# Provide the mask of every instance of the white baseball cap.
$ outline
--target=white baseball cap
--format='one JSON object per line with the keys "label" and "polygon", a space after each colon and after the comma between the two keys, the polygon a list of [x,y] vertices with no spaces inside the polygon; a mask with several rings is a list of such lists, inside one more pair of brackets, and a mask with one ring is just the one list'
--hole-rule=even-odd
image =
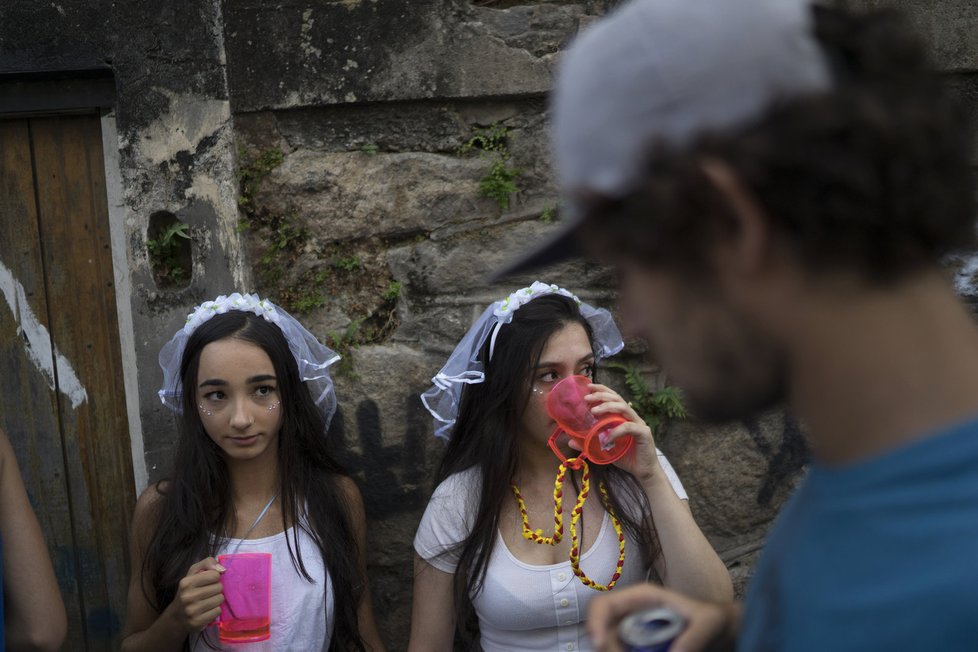
{"label": "white baseball cap", "polygon": [[551,99],[553,118],[552,135],[556,169],[562,192],[563,228],[548,241],[493,274],[495,279],[580,255],[575,232],[584,216],[578,197],[588,194],[620,199],[638,184],[651,144],[659,143],[682,148],[705,132],[743,128],[764,115],[775,104],[831,88],[831,75],[826,58],[815,38],[813,9],[809,0],[631,0],[583,31],[562,57]]}

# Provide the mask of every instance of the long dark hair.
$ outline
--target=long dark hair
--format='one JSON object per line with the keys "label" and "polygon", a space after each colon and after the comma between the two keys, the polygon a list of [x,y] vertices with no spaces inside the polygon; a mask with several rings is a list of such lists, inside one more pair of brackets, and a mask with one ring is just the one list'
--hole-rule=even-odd
{"label": "long dark hair", "polygon": [[213,317],[190,334],[181,362],[183,414],[179,420],[180,434],[172,475],[155,486],[161,495],[158,505],[158,519],[141,568],[155,593],[146,597],[161,612],[175,597],[178,584],[193,563],[216,554],[222,536],[236,528],[229,475],[224,453],[206,433],[198,413],[195,396],[200,353],[211,342],[231,338],[255,344],[269,356],[275,370],[282,411],[282,423],[277,440],[281,507],[284,528],[293,526],[292,536],[287,539],[290,555],[297,572],[310,581],[324,582],[326,578],[312,578],[306,570],[298,544],[298,528],[303,528],[316,543],[330,577],[335,595],[331,650],[365,649],[359,634],[357,609],[365,582],[361,574],[350,507],[341,484],[348,475],[329,452],[325,437],[327,422],[300,379],[297,364],[280,329],[257,315],[233,310]]}
{"label": "long dark hair", "polygon": [[[485,371],[484,383],[466,385],[462,392],[459,413],[447,447],[436,474],[436,485],[452,474],[474,467],[478,469],[481,485],[473,529],[459,547],[460,555],[454,578],[455,610],[460,643],[470,646],[475,637],[472,598],[482,588],[489,560],[495,547],[500,512],[505,500],[512,499],[510,486],[517,470],[519,455],[518,435],[520,419],[530,400],[532,373],[549,338],[567,324],[578,323],[584,328],[594,350],[593,331],[573,299],[555,294],[538,297],[515,311],[511,322],[500,327],[491,361],[488,355],[488,344],[479,352]],[[635,477],[616,467],[591,465],[593,479],[605,482],[614,509],[627,533],[639,543],[643,560],[649,565],[659,555],[659,547],[648,499]]]}

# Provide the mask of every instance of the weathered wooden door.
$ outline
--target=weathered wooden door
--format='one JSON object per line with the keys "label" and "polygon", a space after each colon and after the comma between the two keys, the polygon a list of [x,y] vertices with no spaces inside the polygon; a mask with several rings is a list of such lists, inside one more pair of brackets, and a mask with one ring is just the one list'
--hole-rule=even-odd
{"label": "weathered wooden door", "polygon": [[0,426],[6,430],[17,454],[31,500],[45,534],[68,612],[69,632],[65,650],[103,651],[116,648],[124,611],[128,565],[127,533],[134,497],[131,451],[125,405],[99,116],[93,114],[0,120]]}

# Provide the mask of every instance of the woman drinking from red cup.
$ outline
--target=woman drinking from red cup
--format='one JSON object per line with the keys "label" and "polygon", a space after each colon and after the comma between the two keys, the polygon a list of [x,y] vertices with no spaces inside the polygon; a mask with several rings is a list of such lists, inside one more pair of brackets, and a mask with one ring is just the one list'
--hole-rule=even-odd
{"label": "woman drinking from red cup", "polygon": [[[436,477],[437,485],[415,537],[416,567],[410,652],[422,652],[473,647],[484,651],[591,650],[583,625],[589,601],[598,591],[639,582],[650,576],[673,588],[707,599],[729,599],[733,593],[728,572],[692,519],[681,484],[664,456],[657,451],[650,429],[616,391],[595,382],[595,364],[623,349],[622,338],[609,312],[584,303],[563,288],[538,282],[490,305],[460,342],[422,399],[435,419],[436,435],[449,441]],[[587,378],[586,408],[597,423],[614,416],[619,425],[573,440],[547,411],[547,400],[560,380],[579,375]],[[620,447],[627,452],[613,460],[603,458],[599,451]],[[597,439],[598,448],[581,456],[590,436]]]}

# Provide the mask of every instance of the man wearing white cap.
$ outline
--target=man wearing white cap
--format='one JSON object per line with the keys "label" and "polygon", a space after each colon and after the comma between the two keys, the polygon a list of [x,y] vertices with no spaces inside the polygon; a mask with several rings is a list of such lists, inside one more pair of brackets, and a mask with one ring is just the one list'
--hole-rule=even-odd
{"label": "man wearing white cap", "polygon": [[978,650],[978,331],[940,266],[948,253],[975,250],[974,178],[969,168],[971,138],[960,110],[946,98],[917,41],[896,13],[856,15],[795,0],[633,0],[584,32],[562,60],[553,100],[555,156],[565,201],[565,226],[555,238],[496,275],[511,274],[580,254],[612,264],[619,271],[623,319],[642,338],[702,419],[741,419],[783,402],[807,426],[814,458],[806,477],[781,512],[751,580],[744,605],[699,603],[651,584],[612,592],[593,601],[588,627],[597,649],[618,650],[615,625],[625,614],[645,607],[669,606],[689,621],[672,652],[736,648],[746,651]]}

